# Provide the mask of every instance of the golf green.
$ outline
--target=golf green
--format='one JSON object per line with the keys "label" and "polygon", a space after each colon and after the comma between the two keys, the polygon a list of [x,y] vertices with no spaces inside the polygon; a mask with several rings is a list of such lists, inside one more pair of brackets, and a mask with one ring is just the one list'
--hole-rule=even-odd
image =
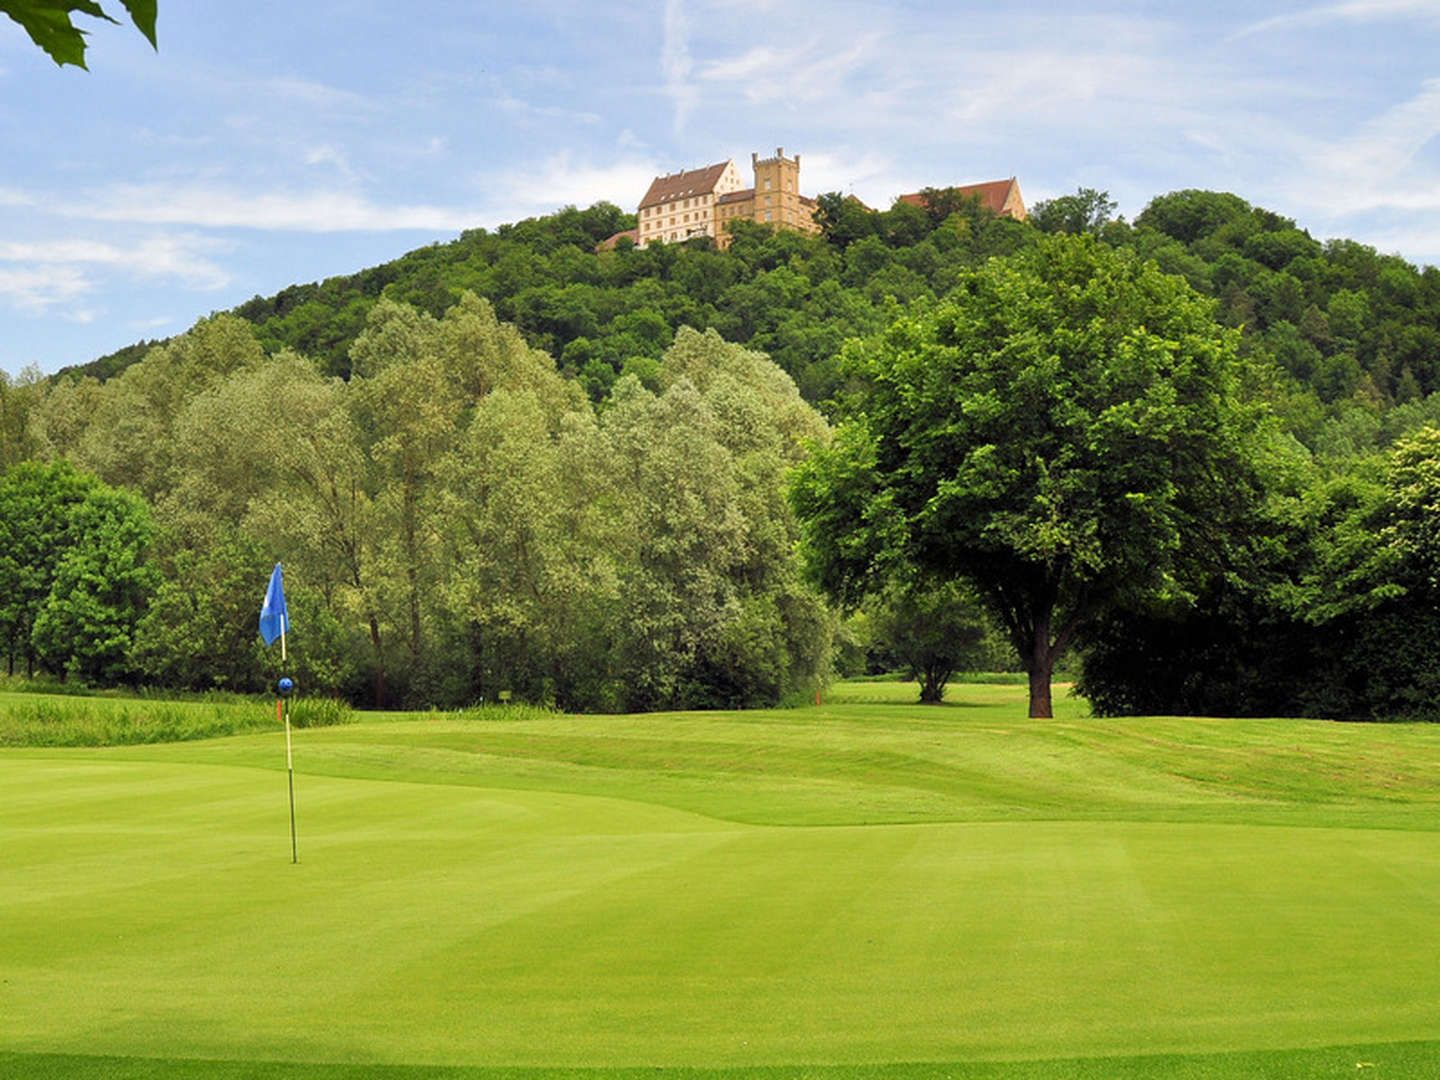
{"label": "golf green", "polygon": [[[270,734],[155,747],[0,752],[0,1050],[16,1055],[455,1066],[719,1067],[1105,1058],[1285,1051],[1440,1040],[1440,969],[1432,939],[1440,920],[1439,731],[1279,722],[1024,720],[1005,691],[988,688],[966,708],[926,710],[863,702],[791,713],[574,718],[477,725],[443,720],[363,724],[298,736],[299,865],[290,864],[283,758]],[[1356,764],[1349,776],[1332,768],[1345,747]],[[1283,763],[1244,772],[1253,758]]]}

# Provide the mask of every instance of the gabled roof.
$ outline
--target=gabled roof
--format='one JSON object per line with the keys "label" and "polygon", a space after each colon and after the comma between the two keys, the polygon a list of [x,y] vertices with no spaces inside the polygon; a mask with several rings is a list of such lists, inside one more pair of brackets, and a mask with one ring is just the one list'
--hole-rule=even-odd
{"label": "gabled roof", "polygon": [[[963,197],[978,197],[983,207],[997,214],[1003,213],[1013,190],[1018,196],[1018,181],[1014,176],[1006,180],[995,181],[969,185],[956,185],[953,189]],[[924,208],[927,204],[923,194],[918,192],[899,196],[897,200]]]}
{"label": "gabled roof", "polygon": [[755,189],[753,187],[727,193],[716,198],[716,205],[721,205],[749,200],[753,199],[755,195]]}
{"label": "gabled roof", "polygon": [[705,167],[655,178],[639,204],[641,208],[673,200],[712,192],[730,162],[729,160]]}

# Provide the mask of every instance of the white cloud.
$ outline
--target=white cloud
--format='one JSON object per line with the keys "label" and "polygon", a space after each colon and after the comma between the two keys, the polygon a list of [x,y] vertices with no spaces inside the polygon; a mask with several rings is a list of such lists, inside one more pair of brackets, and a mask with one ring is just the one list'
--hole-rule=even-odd
{"label": "white cloud", "polygon": [[476,213],[456,208],[425,205],[382,205],[350,192],[326,191],[252,193],[231,188],[150,184],[122,184],[99,190],[83,201],[68,203],[58,210],[65,216],[99,221],[311,232],[376,231],[409,230],[452,233],[474,225]]}
{"label": "white cloud", "polygon": [[26,243],[16,242],[0,242],[0,262],[29,264],[33,268],[43,267],[76,268],[87,265],[122,269],[145,276],[177,278],[194,289],[213,290],[229,284],[232,275],[201,253],[225,250],[226,245],[214,239],[189,235],[161,235],[149,236],[137,244],[124,246],[91,240],[64,240]]}
{"label": "white cloud", "polygon": [[288,77],[278,77],[267,80],[261,84],[262,88],[275,96],[317,107],[350,107],[363,106],[367,103],[363,95],[308,80]]}
{"label": "white cloud", "polygon": [[49,306],[75,298],[93,290],[94,282],[83,273],[79,267],[72,265],[41,265],[10,269],[0,265],[0,296],[5,298],[20,311],[33,314],[43,314]]}
{"label": "white cloud", "polygon": [[572,109],[556,106],[538,106],[505,92],[494,103],[504,112],[514,117],[524,120],[563,120],[576,122],[588,125],[597,125],[602,123],[602,117],[594,112]]}
{"label": "white cloud", "polygon": [[1332,139],[1310,139],[1299,146],[1294,167],[1286,171],[1285,190],[1302,205],[1339,218],[1373,210],[1440,211],[1440,180],[1432,167],[1416,162],[1421,151],[1440,134],[1440,79],[1430,79],[1415,96],[1386,110],[1354,135]]}
{"label": "white cloud", "polygon": [[895,196],[929,184],[944,183],[942,179],[933,177],[915,182],[915,178],[907,173],[915,167],[899,165],[887,155],[872,151],[850,154],[820,151],[803,153],[801,157],[801,189],[809,195],[833,191],[855,195],[868,205],[878,209],[887,209]]}
{"label": "white cloud", "polygon": [[550,158],[537,169],[519,170],[501,177],[496,185],[495,207],[490,217],[499,221],[551,212],[565,205],[588,206],[599,200],[609,201],[626,210],[635,207],[653,179],[661,171],[650,161],[629,160],[606,166],[575,163],[567,153]]}
{"label": "white cloud", "polygon": [[778,49],[770,45],[755,46],[736,56],[710,62],[699,69],[698,78],[707,82],[724,84],[723,93],[738,94],[751,104],[809,105],[820,102],[841,100],[845,95],[845,84],[873,58],[876,38],[866,35],[839,49],[813,42],[801,47]]}
{"label": "white cloud", "polygon": [[1326,25],[1338,22],[1367,22],[1416,16],[1440,20],[1440,3],[1435,0],[1349,0],[1349,2],[1324,5],[1268,18],[1242,28],[1234,37],[1240,37],[1283,29]]}
{"label": "white cloud", "polygon": [[677,134],[683,132],[690,114],[698,102],[698,91],[690,79],[693,67],[688,40],[688,24],[681,0],[666,0],[663,23],[663,36],[660,63],[667,93],[671,100],[674,112],[674,128]]}

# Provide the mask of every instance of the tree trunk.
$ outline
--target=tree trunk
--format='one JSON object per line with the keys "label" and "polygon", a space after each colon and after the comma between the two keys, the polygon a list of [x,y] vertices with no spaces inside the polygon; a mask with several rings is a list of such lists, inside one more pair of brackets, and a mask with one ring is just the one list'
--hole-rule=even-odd
{"label": "tree trunk", "polygon": [[373,648],[376,660],[375,703],[377,709],[384,709],[386,705],[386,678],[384,658],[384,654],[381,643],[381,637],[376,616],[371,614],[368,621]]}
{"label": "tree trunk", "polygon": [[1053,718],[1051,690],[1051,682],[1055,660],[1060,650],[1053,645],[1051,639],[1051,610],[1047,609],[1042,616],[1035,620],[1033,644],[1026,666],[1029,677],[1029,718]]}
{"label": "tree trunk", "polygon": [[1048,655],[1048,651],[1043,663],[1038,655],[1029,667],[1029,718],[1052,718],[1051,680],[1053,671],[1053,657]]}

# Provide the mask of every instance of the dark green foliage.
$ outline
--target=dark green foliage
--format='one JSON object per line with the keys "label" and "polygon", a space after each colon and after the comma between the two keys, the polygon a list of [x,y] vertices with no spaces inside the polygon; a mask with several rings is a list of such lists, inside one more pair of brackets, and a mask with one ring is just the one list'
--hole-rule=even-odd
{"label": "dark green foliage", "polygon": [[[42,49],[59,65],[71,64],[85,69],[86,31],[75,26],[72,20],[73,14],[78,13],[113,23],[117,22],[94,0],[0,0],[0,11],[24,28],[34,43]],[[156,0],[120,0],[136,28],[155,46],[157,9]]]}
{"label": "dark green foliage", "polygon": [[1262,410],[1241,401],[1234,337],[1215,324],[1209,306],[1180,279],[1085,235],[1046,237],[1011,259],[996,259],[963,278],[946,303],[919,308],[894,323],[879,342],[850,352],[858,387],[834,445],[815,454],[799,471],[794,499],[805,525],[811,571],[834,597],[849,601],[920,573],[972,582],[1007,631],[1032,678],[1032,716],[1050,716],[1049,684],[1055,661],[1092,618],[1112,607],[1147,598],[1183,595],[1216,566],[1261,495],[1256,456],[1267,431]]}
{"label": "dark green foliage", "polygon": [[60,564],[75,541],[74,521],[84,501],[101,486],[93,476],[80,473],[63,460],[47,465],[36,462],[20,463],[0,477],[0,631],[6,650],[8,673],[14,674],[17,660],[23,661],[27,674],[33,674],[37,656],[34,629],[50,597]]}
{"label": "dark green foliage", "polygon": [[1149,203],[1136,220],[1137,227],[1152,228],[1187,245],[1212,236],[1226,226],[1243,222],[1250,213],[1250,205],[1233,194],[1193,190],[1185,190],[1157,197]]}
{"label": "dark green foliage", "polygon": [[1078,188],[1076,194],[1038,202],[1030,209],[1029,219],[1034,226],[1044,232],[1089,233],[1100,236],[1112,219],[1117,204],[1106,193],[1087,188]]}
{"label": "dark green foliage", "polygon": [[64,376],[80,378],[91,377],[103,382],[116,375],[143,358],[151,349],[163,345],[167,339],[145,340],[122,348],[88,363],[67,368],[51,378],[58,378]]}
{"label": "dark green foliage", "polygon": [[132,680],[139,674],[134,655],[136,628],[160,576],[146,558],[154,533],[148,505],[134,493],[96,486],[69,513],[63,550],[55,565],[50,590],[31,630],[31,641],[45,669],[103,685]]}
{"label": "dark green foliage", "polygon": [[[834,361],[845,338],[876,333],[886,321],[885,306],[891,298],[907,302],[944,295],[960,270],[1023,245],[1034,231],[984,210],[974,198],[945,200],[936,194],[944,216],[905,204],[878,214],[849,198],[821,196],[841,221],[820,238],[741,221],[732,226],[733,244],[725,253],[704,239],[640,250],[631,245],[596,254],[596,243],[633,224],[635,219],[607,202],[489,230],[470,230],[452,242],[419,249],[384,265],[324,282],[290,286],[271,298],[256,297],[234,310],[253,325],[267,353],[290,348],[317,362],[324,373],[350,377],[350,347],[363,330],[369,311],[382,295],[439,317],[467,290],[489,299],[502,319],[516,323],[531,344],[551,354],[560,370],[580,381],[594,401],[604,400],[619,372],[635,358],[658,359],[681,326],[718,330],[726,340],[764,351],[795,379],[809,401],[827,399],[840,384]],[[108,379],[146,353],[136,346],[67,373]],[[852,241],[868,237],[874,244],[851,258],[843,251]]]}
{"label": "dark green foliage", "polygon": [[956,581],[928,588],[919,583],[905,583],[884,593],[868,614],[872,651],[889,659],[887,666],[902,669],[921,686],[920,701],[934,705],[942,701],[946,684],[955,672],[973,668],[990,626],[978,599]]}
{"label": "dark green foliage", "polygon": [[125,681],[134,676],[134,633],[159,576],[146,558],[154,534],[148,507],[137,495],[107,487],[92,476],[78,472],[63,460],[47,466],[30,462],[15,467],[0,478],[0,628],[7,654],[7,670],[13,675],[16,659],[24,658],[27,674],[38,664],[51,673],[101,683]]}

